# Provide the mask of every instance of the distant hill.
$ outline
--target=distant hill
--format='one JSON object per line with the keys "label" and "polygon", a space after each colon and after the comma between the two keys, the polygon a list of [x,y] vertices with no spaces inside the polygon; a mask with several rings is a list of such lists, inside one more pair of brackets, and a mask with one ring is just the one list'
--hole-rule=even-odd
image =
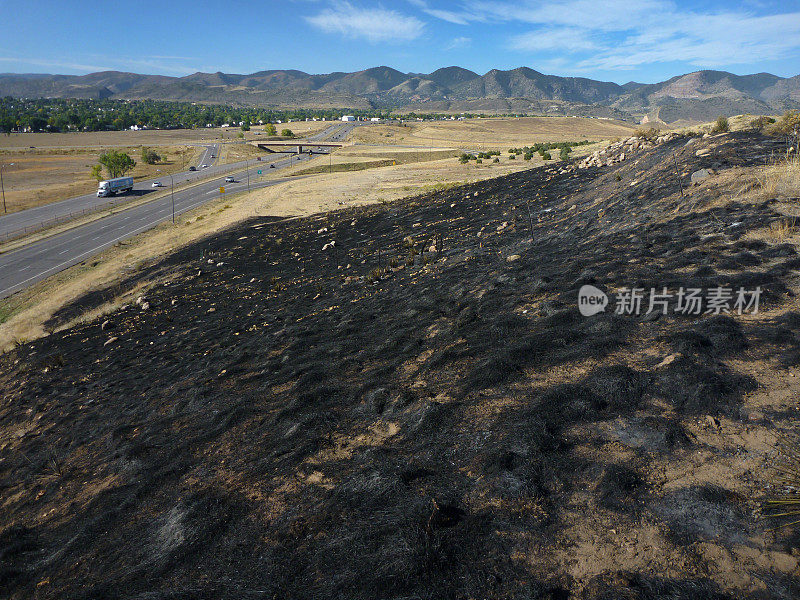
{"label": "distant hill", "polygon": [[148,75],[110,71],[78,76],[30,74],[0,74],[0,96],[27,97],[154,99],[282,107],[392,108],[402,110],[449,112],[511,112],[600,116],[637,120],[647,116],[649,121],[706,121],[720,116],[745,113],[770,114],[800,107],[800,75],[786,79],[767,73],[739,76],[728,72],[705,70],[678,76],[656,84],[628,83],[624,85],[582,78],[547,75],[527,67],[505,70],[494,69],[482,75],[457,66],[442,68],[430,73],[404,73],[386,65],[350,73],[309,74],[299,70],[268,70],[249,74],[197,73],[183,77]]}

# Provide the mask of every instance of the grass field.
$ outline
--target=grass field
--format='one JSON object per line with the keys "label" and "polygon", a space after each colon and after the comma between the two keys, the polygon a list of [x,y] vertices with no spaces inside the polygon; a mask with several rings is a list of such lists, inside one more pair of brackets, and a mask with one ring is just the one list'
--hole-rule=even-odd
{"label": "grass field", "polygon": [[[140,146],[140,145],[156,147],[192,144],[199,144],[238,139],[239,128],[203,128],[196,129],[86,132],[52,133],[31,133],[0,135],[0,149],[30,149],[31,145],[37,148],[102,148]],[[331,125],[331,122],[314,121],[275,125],[279,130],[285,127],[290,128],[298,135],[307,135],[321,130]],[[247,139],[258,139],[255,133],[264,129],[259,126],[246,133]]]}
{"label": "grass field", "polygon": [[410,122],[402,126],[380,125],[356,128],[352,137],[355,142],[371,144],[387,144],[450,147],[507,150],[509,146],[530,144],[535,142],[597,140],[629,136],[636,129],[629,124],[616,121],[563,117],[526,117],[522,118],[473,119],[462,121]]}
{"label": "grass field", "polygon": [[276,157],[272,160],[269,156],[265,156],[264,152],[249,144],[238,142],[230,142],[221,145],[220,154],[218,158],[218,164],[227,164],[261,156],[263,160],[270,162],[277,159],[278,155],[272,155]]}

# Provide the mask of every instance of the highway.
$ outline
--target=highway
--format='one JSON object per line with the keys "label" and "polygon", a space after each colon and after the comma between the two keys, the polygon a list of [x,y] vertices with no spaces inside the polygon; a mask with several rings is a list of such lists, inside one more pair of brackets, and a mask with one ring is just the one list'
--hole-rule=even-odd
{"label": "highway", "polygon": [[[105,208],[115,207],[171,186],[168,173],[156,178],[136,182],[132,192],[126,195],[97,198],[96,192],[59,201],[26,210],[0,216],[0,242],[22,234],[42,229],[42,224],[46,225],[68,221],[71,216],[76,217]],[[187,171],[173,174],[174,184],[179,185],[202,180],[245,167],[246,161],[217,165],[220,149],[220,144],[203,145],[203,153],[195,165],[197,172]],[[355,124],[334,124],[321,132],[304,139],[320,141],[331,135],[330,141],[340,141],[346,137]],[[152,188],[152,182],[159,181],[163,184],[163,188]],[[202,168],[205,163],[208,167]]]}
{"label": "highway", "polygon": [[[36,207],[22,211],[0,216],[0,242],[26,229],[31,230],[39,229],[42,223],[67,220],[70,215],[76,215],[125,203],[158,190],[152,187],[152,183],[158,180],[169,185],[169,175],[160,178],[137,182],[132,193],[126,195],[98,198],[95,192]],[[219,143],[203,146],[204,152],[196,165],[198,172],[189,171],[173,174],[176,184],[195,181],[219,171],[229,170],[232,166],[213,167],[219,155]],[[209,169],[199,169],[202,164],[210,165]]]}
{"label": "highway", "polygon": [[[168,194],[161,198],[139,204],[0,255],[0,298],[4,298],[68,267],[79,263],[120,241],[152,228],[160,223],[172,218],[172,197]],[[223,175],[215,176],[189,188],[174,192],[174,207],[176,215],[191,210],[219,197],[219,187],[224,186],[227,194],[247,190],[247,178],[245,174],[238,174],[236,183],[225,183]],[[266,164],[250,161],[250,190],[278,184],[283,181],[259,181],[256,169],[274,171]],[[356,124],[335,126],[307,139],[320,141],[331,135],[343,140]],[[274,169],[286,168],[300,160],[308,160],[314,157],[307,155],[298,155],[284,158],[274,162]],[[202,171],[203,176],[213,175],[215,170],[230,172],[232,165],[210,167]],[[217,157],[218,149],[208,148],[206,154],[213,152]],[[169,188],[169,176],[165,180]]]}

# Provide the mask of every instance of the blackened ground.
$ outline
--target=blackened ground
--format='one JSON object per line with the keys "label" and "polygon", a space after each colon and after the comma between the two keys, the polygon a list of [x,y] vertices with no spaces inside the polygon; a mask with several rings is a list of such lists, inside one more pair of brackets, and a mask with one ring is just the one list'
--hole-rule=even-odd
{"label": "blackened ground", "polygon": [[[0,357],[0,529],[0,588],[11,598],[743,598],[700,559],[685,561],[686,548],[708,539],[734,545],[767,526],[752,521],[746,499],[706,485],[662,490],[651,475],[660,463],[700,450],[684,426],[699,415],[739,419],[743,399],[757,384],[735,362],[776,358],[795,365],[800,355],[800,314],[752,321],[732,316],[638,318],[608,312],[585,319],[576,310],[577,289],[586,282],[603,287],[762,287],[762,309],[776,311],[786,304],[799,258],[793,247],[754,240],[746,235],[777,218],[768,203],[718,202],[701,189],[682,199],[672,154],[686,174],[701,167],[747,166],[763,160],[762,137],[732,135],[714,139],[713,159],[695,156],[703,144],[676,140],[615,167],[558,174],[555,168],[538,169],[391,204],[280,222],[257,219],[176,253],[112,289],[94,292],[53,318],[53,328],[152,277],[165,281],[145,294],[148,310],[131,304],[98,321],[64,330]],[[603,528],[649,525],[659,530],[662,558],[637,572],[612,566],[580,581],[564,558],[583,519]],[[617,420],[637,441],[627,453],[596,452],[603,443],[590,427]],[[793,578],[755,573],[768,587],[759,597],[792,597],[800,592]],[[576,514],[575,496],[586,493],[593,519]]]}

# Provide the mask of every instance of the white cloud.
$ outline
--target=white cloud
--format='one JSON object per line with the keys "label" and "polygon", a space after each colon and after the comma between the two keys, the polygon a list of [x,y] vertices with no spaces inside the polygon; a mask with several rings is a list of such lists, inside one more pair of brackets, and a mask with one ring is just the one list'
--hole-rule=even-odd
{"label": "white cloud", "polygon": [[102,71],[111,69],[107,67],[66,61],[33,58],[13,57],[6,56],[0,58],[0,62],[5,63],[13,63],[40,67],[51,68],[68,69],[76,71],[93,72]]}
{"label": "white cloud", "polygon": [[699,8],[681,9],[671,0],[608,0],[601,3],[594,0],[558,0],[547,2],[540,0],[463,0],[455,10],[450,4],[446,16],[437,16],[438,9],[420,0],[411,0],[431,15],[451,22],[466,23],[476,22],[509,23],[532,26],[530,31],[514,36],[507,42],[507,48],[534,54],[546,61],[556,53],[590,54],[572,66],[578,71],[632,69],[643,65],[681,61],[703,68],[785,59],[800,55],[800,12],[785,12],[781,14],[758,14],[750,7],[720,9],[712,13]]}
{"label": "white cloud", "polygon": [[431,16],[452,23],[462,25],[466,25],[473,21],[477,21],[484,20],[478,15],[470,13],[464,9],[455,11],[444,9],[431,8],[428,4],[426,0],[409,0],[409,2]]}
{"label": "white cloud", "polygon": [[472,38],[466,37],[457,37],[452,40],[445,46],[445,50],[452,50],[457,49],[466,48],[470,46],[472,42]]}
{"label": "white cloud", "polygon": [[305,18],[309,23],[326,33],[338,33],[350,38],[361,38],[373,43],[382,42],[397,42],[410,41],[419,37],[424,29],[424,23],[415,17],[406,15],[380,7],[374,8],[360,8],[348,2],[338,1],[333,3],[332,7],[322,10],[319,14]]}
{"label": "white cloud", "polygon": [[643,31],[629,37],[617,46],[605,47],[602,51],[580,63],[579,67],[587,69],[601,68],[612,70],[631,69],[642,65],[675,61],[684,61],[699,67],[713,67],[720,68],[734,64],[748,64],[790,57],[800,52],[800,13],[758,17],[744,14],[729,14],[707,15],[674,15],[673,20],[663,25],[661,31]]}
{"label": "white cloud", "polygon": [[535,52],[550,51],[571,53],[598,49],[598,44],[583,30],[572,27],[563,27],[554,29],[543,29],[532,31],[512,37],[509,44],[509,48],[522,51]]}
{"label": "white cloud", "polygon": [[63,69],[85,73],[108,71],[116,71],[126,69],[139,73],[150,73],[174,75],[185,75],[193,72],[189,66],[183,65],[173,65],[159,58],[170,59],[193,60],[186,57],[158,57],[154,56],[137,59],[116,56],[112,57],[96,54],[84,55],[85,62],[45,59],[34,57],[6,56],[0,56],[0,63],[15,63],[21,65],[27,65],[44,68]]}

